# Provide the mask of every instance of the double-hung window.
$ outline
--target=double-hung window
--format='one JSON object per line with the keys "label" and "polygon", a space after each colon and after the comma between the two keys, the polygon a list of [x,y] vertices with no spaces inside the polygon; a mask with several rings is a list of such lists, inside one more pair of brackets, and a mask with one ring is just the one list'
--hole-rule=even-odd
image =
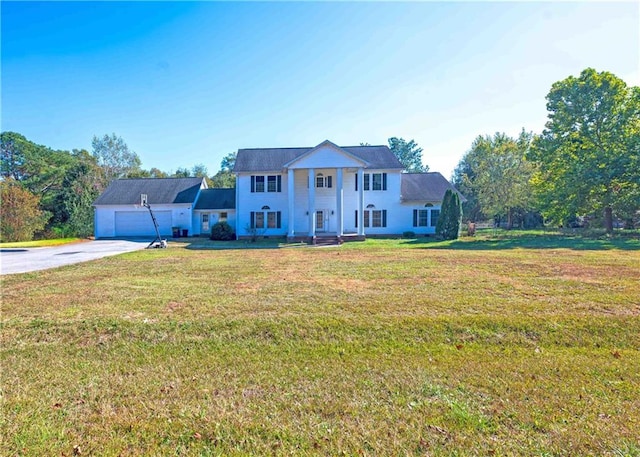
{"label": "double-hung window", "polygon": [[[363,214],[364,224],[363,224],[365,228],[372,227],[387,227],[387,210],[364,210]],[[355,214],[355,223],[356,229],[358,226],[358,212],[356,209]]]}
{"label": "double-hung window", "polygon": [[264,212],[255,212],[254,215],[254,223],[252,228],[264,228]]}
{"label": "double-hung window", "polygon": [[260,192],[281,192],[281,183],[282,179],[281,175],[251,175],[251,193]]}
{"label": "double-hung window", "polygon": [[331,188],[332,186],[332,176],[325,176],[324,174],[320,173],[316,176],[316,187],[319,188]]}
{"label": "double-hung window", "polygon": [[429,210],[423,209],[417,209],[413,210],[413,226],[416,227],[428,227],[428,216]]}
{"label": "double-hung window", "polygon": [[265,177],[263,176],[254,176],[256,177],[251,177],[255,180],[252,192],[264,192],[265,190]]}
{"label": "double-hung window", "polygon": [[430,226],[432,227],[436,227],[438,219],[440,215],[440,210],[438,209],[432,209],[431,212],[431,217]]}
{"label": "double-hung window", "polygon": [[[363,190],[366,191],[372,190],[375,191],[387,191],[387,173],[364,173],[363,176]],[[356,173],[355,185],[355,189],[357,192],[359,183],[358,182],[357,174]]]}
{"label": "double-hung window", "polygon": [[258,211],[250,213],[250,229],[280,229],[282,225],[281,212],[279,211]]}

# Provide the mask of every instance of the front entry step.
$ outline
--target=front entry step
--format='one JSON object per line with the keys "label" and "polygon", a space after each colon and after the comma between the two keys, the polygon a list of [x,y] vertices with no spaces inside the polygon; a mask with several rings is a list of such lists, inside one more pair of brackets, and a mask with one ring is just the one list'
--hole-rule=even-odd
{"label": "front entry step", "polygon": [[332,246],[340,246],[343,242],[342,238],[338,236],[317,236],[309,238],[309,244],[315,246],[321,247]]}

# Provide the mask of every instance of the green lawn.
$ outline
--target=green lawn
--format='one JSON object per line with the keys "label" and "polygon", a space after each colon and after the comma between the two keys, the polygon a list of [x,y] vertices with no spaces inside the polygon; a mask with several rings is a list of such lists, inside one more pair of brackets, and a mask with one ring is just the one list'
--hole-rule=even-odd
{"label": "green lawn", "polygon": [[[146,250],[59,269],[4,277],[2,287],[2,455],[74,455],[74,446],[81,455],[471,455],[640,455],[640,241],[635,236],[580,238],[543,233],[507,234],[495,232],[453,242],[418,240],[371,240],[333,248],[221,249],[203,240],[171,244],[169,249]],[[278,247],[274,239],[261,247]]]}
{"label": "green lawn", "polygon": [[42,247],[46,247],[55,246],[78,242],[86,241],[85,239],[77,238],[61,238],[57,239],[49,239],[33,241],[12,242],[0,243],[0,248],[21,248]]}

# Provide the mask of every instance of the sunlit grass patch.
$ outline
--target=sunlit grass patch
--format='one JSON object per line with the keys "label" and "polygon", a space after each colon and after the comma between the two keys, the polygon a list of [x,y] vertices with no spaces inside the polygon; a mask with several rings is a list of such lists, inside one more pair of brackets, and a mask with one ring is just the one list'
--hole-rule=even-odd
{"label": "sunlit grass patch", "polygon": [[73,243],[78,242],[87,241],[89,240],[78,238],[61,238],[59,239],[51,239],[31,241],[13,242],[0,243],[0,248],[19,248],[42,247],[46,247],[55,246]]}

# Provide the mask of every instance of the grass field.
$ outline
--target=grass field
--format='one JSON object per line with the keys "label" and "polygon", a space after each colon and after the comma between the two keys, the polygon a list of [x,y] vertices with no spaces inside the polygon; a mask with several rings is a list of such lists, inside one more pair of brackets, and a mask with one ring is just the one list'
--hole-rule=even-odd
{"label": "grass field", "polygon": [[4,277],[2,287],[2,433],[0,455],[581,455],[640,456],[640,241],[635,237],[586,239],[541,233],[509,234],[495,233],[445,244],[420,240],[370,240],[334,248],[208,249],[219,245],[205,241],[170,245],[170,249],[141,251],[53,270]]}

